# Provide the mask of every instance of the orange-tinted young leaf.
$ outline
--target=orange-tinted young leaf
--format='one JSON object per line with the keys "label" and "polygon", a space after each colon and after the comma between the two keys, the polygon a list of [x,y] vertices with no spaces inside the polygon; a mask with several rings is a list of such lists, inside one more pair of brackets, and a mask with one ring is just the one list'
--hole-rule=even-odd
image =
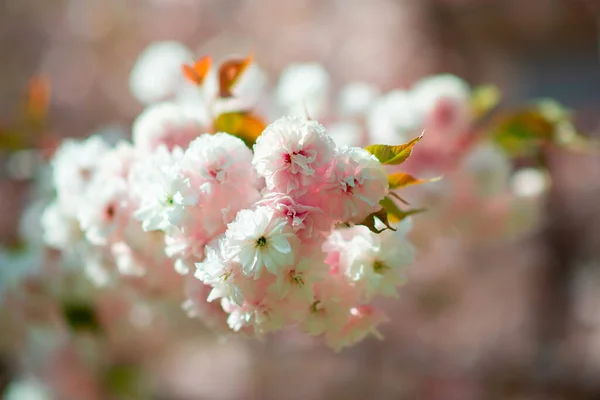
{"label": "orange-tinted young leaf", "polygon": [[402,164],[411,155],[413,147],[422,139],[423,135],[418,136],[407,143],[395,146],[383,145],[377,144],[368,146],[364,149],[374,155],[382,164],[393,165]]}
{"label": "orange-tinted young leaf", "polygon": [[240,138],[251,148],[266,126],[266,125],[262,119],[256,115],[250,112],[230,112],[219,115],[214,122],[214,132],[225,132],[231,134]]}
{"label": "orange-tinted young leaf", "polygon": [[441,179],[440,177],[431,179],[418,179],[409,174],[401,172],[391,173],[393,174],[388,175],[389,187],[391,189],[396,189],[412,185],[422,184],[423,183],[434,182]]}
{"label": "orange-tinted young leaf", "polygon": [[50,83],[47,77],[40,75],[36,75],[30,79],[27,93],[25,114],[26,112],[26,119],[31,122],[38,123],[42,123],[46,116],[48,111],[50,95]]}
{"label": "orange-tinted young leaf", "polygon": [[205,79],[209,72],[212,65],[212,58],[209,56],[205,56],[198,60],[191,66],[184,64],[182,66],[182,70],[186,78],[191,82],[198,86],[202,85]]}
{"label": "orange-tinted young leaf", "polygon": [[232,89],[235,84],[243,73],[253,61],[253,55],[251,54],[244,59],[237,59],[224,62],[219,69],[219,80],[220,96],[223,98],[228,98],[233,96]]}

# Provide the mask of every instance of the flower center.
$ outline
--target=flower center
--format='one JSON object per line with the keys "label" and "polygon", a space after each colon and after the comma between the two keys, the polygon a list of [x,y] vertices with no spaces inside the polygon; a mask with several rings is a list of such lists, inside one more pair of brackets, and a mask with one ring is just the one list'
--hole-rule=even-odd
{"label": "flower center", "polygon": [[223,281],[227,281],[230,277],[232,273],[232,271],[226,271],[228,272],[224,272],[220,277],[221,280]]}
{"label": "flower center", "polygon": [[256,240],[256,246],[258,247],[262,247],[266,246],[267,242],[267,240],[263,235]]}
{"label": "flower center", "polygon": [[84,181],[89,181],[92,175],[92,172],[90,168],[81,168],[79,171],[79,173],[81,177]]}
{"label": "flower center", "polygon": [[342,181],[342,188],[344,192],[351,195],[354,194],[354,190],[358,185],[359,184],[358,180],[354,177],[348,177]]}
{"label": "flower center", "polygon": [[292,161],[293,156],[300,155],[298,154],[303,155],[302,151],[296,151],[298,152],[287,153],[284,155],[284,159],[285,163],[290,164]]}
{"label": "flower center", "polygon": [[214,179],[220,181],[224,178],[224,170],[223,166],[218,163],[214,163],[207,168],[208,175]]}
{"label": "flower center", "polygon": [[299,286],[303,286],[304,284],[304,280],[302,274],[303,273],[299,273],[295,271],[297,270],[291,270],[289,273],[290,284],[291,283]]}
{"label": "flower center", "polygon": [[115,209],[115,205],[111,203],[111,204],[108,205],[105,211],[106,215],[109,220],[112,220],[115,215],[116,210]]}
{"label": "flower center", "polygon": [[287,168],[290,168],[290,172],[294,174],[300,173],[300,172],[311,176],[314,172],[310,164],[315,161],[315,157],[311,153],[304,150],[297,151],[290,153],[284,154],[284,161]]}
{"label": "flower center", "polygon": [[322,311],[322,307],[320,307],[321,300],[316,300],[311,304],[310,309],[311,313],[315,314],[321,311]]}
{"label": "flower center", "polygon": [[378,260],[374,260],[376,261],[373,264],[373,269],[375,273],[381,274],[387,269],[389,269],[389,266],[388,266],[384,263]]}

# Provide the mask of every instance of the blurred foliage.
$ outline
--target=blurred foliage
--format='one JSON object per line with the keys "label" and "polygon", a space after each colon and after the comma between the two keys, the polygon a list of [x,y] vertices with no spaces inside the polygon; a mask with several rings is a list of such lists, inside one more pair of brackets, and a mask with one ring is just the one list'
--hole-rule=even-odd
{"label": "blurred foliage", "polygon": [[31,78],[21,106],[21,112],[18,119],[12,123],[0,123],[0,150],[14,151],[36,147],[42,141],[46,128],[50,98],[50,82],[46,76],[38,75]]}
{"label": "blurred foliage", "polygon": [[537,157],[546,145],[555,145],[567,149],[574,149],[574,145],[585,144],[593,148],[592,142],[583,135],[579,135],[572,121],[572,113],[553,100],[543,99],[521,108],[499,113],[492,121],[490,132],[492,139],[506,151],[511,157]]}
{"label": "blurred foliage", "polygon": [[480,117],[484,116],[497,106],[500,102],[502,98],[502,94],[499,88],[493,85],[484,85],[477,87],[473,90],[470,101],[473,112],[476,117]]}
{"label": "blurred foliage", "polygon": [[105,386],[110,393],[116,396],[120,399],[139,399],[144,398],[143,395],[145,392],[142,385],[143,375],[138,366],[126,364],[122,364],[118,365],[113,365],[108,368],[105,373]]}
{"label": "blurred foliage", "polygon": [[62,311],[64,319],[71,330],[75,332],[80,332],[84,331],[94,333],[100,332],[101,326],[93,306],[91,304],[74,301],[65,301],[62,305]]}

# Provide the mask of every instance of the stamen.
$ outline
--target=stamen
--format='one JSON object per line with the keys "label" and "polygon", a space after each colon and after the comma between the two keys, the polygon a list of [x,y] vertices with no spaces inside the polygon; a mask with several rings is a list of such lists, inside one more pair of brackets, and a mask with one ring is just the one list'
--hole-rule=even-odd
{"label": "stamen", "polygon": [[267,239],[263,236],[262,236],[258,238],[256,242],[256,246],[261,247],[262,247],[266,246],[267,242]]}

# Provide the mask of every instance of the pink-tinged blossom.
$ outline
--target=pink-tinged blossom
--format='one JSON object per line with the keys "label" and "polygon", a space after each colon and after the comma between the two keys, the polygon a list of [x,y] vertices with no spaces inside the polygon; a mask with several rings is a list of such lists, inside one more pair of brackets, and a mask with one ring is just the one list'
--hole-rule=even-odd
{"label": "pink-tinged blossom", "polygon": [[348,321],[341,330],[327,332],[326,338],[328,345],[332,347],[335,351],[339,351],[344,347],[349,347],[361,341],[367,336],[371,334],[381,340],[383,337],[377,328],[382,323],[389,321],[388,317],[378,309],[370,305],[361,305],[350,309],[350,316]]}
{"label": "pink-tinged blossom", "polygon": [[195,183],[207,182],[219,185],[227,185],[230,189],[235,190],[241,185],[252,185],[257,186],[257,177],[251,163],[252,159],[252,152],[240,138],[224,133],[218,133],[213,135],[203,134],[191,142],[185,153],[182,163],[183,172]]}
{"label": "pink-tinged blossom", "polygon": [[78,218],[81,228],[85,233],[87,239],[92,243],[96,245],[103,245],[107,244],[110,238],[125,221],[123,219],[129,216],[126,214],[127,200],[127,185],[125,180],[118,178],[99,177],[91,183],[78,212]]}
{"label": "pink-tinged blossom", "polygon": [[175,260],[174,265],[177,272],[182,275],[188,274],[196,260],[203,259],[205,255],[205,245],[209,240],[203,231],[199,229],[192,232],[177,227],[173,227],[165,234],[165,254]]}
{"label": "pink-tinged blossom", "polygon": [[43,232],[43,239],[46,245],[61,250],[68,250],[70,246],[82,240],[84,235],[76,218],[65,211],[59,202],[55,200],[46,207],[42,214],[41,220],[41,224]]}
{"label": "pink-tinged blossom", "polygon": [[287,224],[287,219],[276,216],[274,210],[267,207],[258,207],[253,210],[246,209],[239,212],[235,220],[227,226],[225,243],[227,247],[226,255],[241,264],[243,273],[249,276],[254,275],[255,278],[259,278],[262,272],[263,267],[272,274],[277,275],[282,271],[283,267],[290,265],[294,262],[294,251],[291,243],[293,235]]}
{"label": "pink-tinged blossom", "polygon": [[61,263],[66,266],[83,270],[92,283],[99,286],[108,283],[107,266],[110,267],[112,260],[104,248],[92,245],[86,238],[76,217],[72,215],[72,212],[65,212],[64,206],[55,200],[46,207],[41,217],[41,225],[44,243],[49,247],[61,251]]}
{"label": "pink-tinged blossom", "polygon": [[376,87],[368,83],[360,82],[354,82],[346,85],[341,89],[338,98],[338,109],[340,114],[350,116],[361,116],[365,115],[372,105],[381,95],[380,90]]}
{"label": "pink-tinged blossom", "polygon": [[218,206],[216,206],[216,201],[222,200],[215,197],[209,184],[205,183],[192,192],[196,197],[196,202],[184,206],[180,209],[181,214],[179,220],[167,230],[165,238],[165,253],[176,261],[177,271],[182,274],[187,274],[194,261],[204,258],[204,246],[217,236],[225,231],[227,222]]}
{"label": "pink-tinged blossom", "polygon": [[181,173],[180,162],[183,156],[181,149],[175,148],[171,153],[162,145],[145,162],[134,166],[135,170],[132,173],[134,177],[134,195],[138,197],[139,207],[134,215],[142,222],[143,230],[165,230],[173,224],[177,224],[183,216],[184,207],[196,203],[198,195],[191,189],[188,182]]}
{"label": "pink-tinged blossom", "polygon": [[138,116],[133,125],[132,130],[133,143],[135,148],[141,151],[152,152],[160,146],[165,146],[170,150],[179,147],[185,149],[191,141],[200,135],[206,132],[206,127],[209,121],[208,116],[203,113],[201,108],[196,108],[188,107],[174,103],[159,103],[161,104],[152,105],[147,108]]}
{"label": "pink-tinged blossom", "polygon": [[226,259],[222,254],[223,240],[217,240],[206,247],[206,255],[203,261],[196,264],[195,278],[212,287],[212,289],[206,298],[206,301],[211,302],[216,299],[225,297],[237,305],[243,304],[244,298],[241,289],[237,284],[242,274],[241,265],[234,261]]}
{"label": "pink-tinged blossom", "polygon": [[65,207],[65,211],[76,214],[77,207],[90,182],[96,173],[98,168],[103,164],[105,155],[109,150],[108,144],[99,136],[92,136],[83,141],[78,141],[70,139],[65,141],[56,152],[52,161],[53,173],[53,182],[57,192],[57,196],[59,200]]}
{"label": "pink-tinged blossom", "polygon": [[396,89],[391,91],[376,99],[368,110],[366,116],[367,130],[370,143],[374,143],[390,145],[394,145],[405,142],[409,137],[409,132],[419,127],[420,122],[416,115],[408,92]]}
{"label": "pink-tinged blossom", "polygon": [[347,318],[348,309],[343,305],[345,304],[332,300],[321,299],[323,300],[315,300],[310,304],[305,318],[300,322],[300,326],[303,331],[313,336],[318,336],[324,334],[325,332],[339,330]]}
{"label": "pink-tinged blossom", "polygon": [[353,146],[360,146],[363,142],[363,136],[364,128],[357,122],[344,121],[333,124],[329,124],[327,127],[328,133],[338,147]]}
{"label": "pink-tinged blossom", "polygon": [[317,336],[329,332],[337,331],[343,327],[348,318],[348,312],[352,304],[352,288],[346,284],[343,280],[331,274],[329,277],[316,285],[314,289],[314,300],[308,307],[308,312],[305,317],[300,323],[300,328],[305,332],[313,336]]}
{"label": "pink-tinged blossom", "polygon": [[359,223],[370,214],[380,209],[379,202],[387,195],[389,188],[387,174],[380,162],[372,155],[365,150],[358,148],[345,148],[340,150],[339,154],[333,161],[329,174],[329,179],[319,194],[321,207],[329,212],[332,218],[339,221]]}
{"label": "pink-tinged blossom", "polygon": [[186,299],[183,303],[182,307],[189,317],[201,319],[203,323],[215,331],[224,333],[228,329],[227,322],[228,314],[224,311],[219,302],[207,302],[207,297],[211,291],[212,287],[191,276],[186,278],[184,288]]}
{"label": "pink-tinged blossom", "polygon": [[349,281],[355,288],[359,300],[370,301],[376,295],[397,297],[397,287],[405,282],[404,269],[414,261],[414,249],[404,236],[404,230],[400,228],[398,232],[386,231],[379,235],[372,232],[364,226],[352,226],[354,227],[334,230],[323,245],[323,249],[329,254],[327,261]]}
{"label": "pink-tinged blossom", "polygon": [[113,257],[119,273],[125,276],[143,276],[147,271],[148,265],[142,253],[137,253],[129,246],[123,242],[117,242],[111,245],[111,253]]}
{"label": "pink-tinged blossom", "polygon": [[447,104],[453,104],[460,108],[468,103],[471,95],[471,90],[468,84],[462,79],[450,74],[443,74],[427,77],[415,83],[411,91],[411,100],[414,110],[420,121],[424,121],[440,105],[440,101]]}
{"label": "pink-tinged blossom", "polygon": [[333,222],[325,212],[320,208],[302,204],[296,201],[290,196],[280,193],[267,193],[257,204],[260,206],[266,206],[275,210],[276,215],[287,219],[289,225],[297,236],[304,241],[317,241],[322,240],[323,235],[329,231]]}
{"label": "pink-tinged blossom", "polygon": [[287,66],[282,72],[275,93],[275,99],[278,105],[282,110],[284,115],[288,115],[296,117],[305,117],[307,114],[313,118],[318,118],[325,113],[331,84],[331,78],[327,70],[321,65],[317,63],[305,63],[303,64],[294,64]]}
{"label": "pink-tinged blossom", "polygon": [[186,84],[185,80],[181,72],[181,65],[190,61],[193,56],[192,52],[182,43],[174,41],[161,41],[157,42],[153,42],[140,53],[130,73],[129,80],[129,87],[132,94],[139,102],[145,105],[167,100],[173,98]]}
{"label": "pink-tinged blossom", "polygon": [[229,313],[227,321],[230,328],[237,332],[245,328],[252,328],[255,335],[259,336],[282,329],[286,324],[288,315],[281,311],[286,307],[281,307],[276,303],[272,303],[266,298],[255,300],[246,301],[240,306],[232,302],[227,298],[222,298],[221,303],[224,310]]}
{"label": "pink-tinged blossom", "polygon": [[304,305],[311,304],[314,300],[314,284],[325,279],[328,269],[323,260],[322,254],[318,253],[312,257],[308,255],[296,264],[288,267],[278,276],[275,284],[270,287],[272,293],[280,298],[287,298],[293,301],[298,301]]}
{"label": "pink-tinged blossom", "polygon": [[102,161],[98,166],[97,175],[104,177],[112,177],[124,179],[127,179],[132,166],[136,159],[136,152],[130,142],[120,141],[104,155]]}
{"label": "pink-tinged blossom", "polygon": [[335,152],[335,145],[322,126],[315,121],[299,118],[284,117],[269,125],[258,139],[254,147],[254,156],[253,163],[259,175],[266,178],[267,188],[289,194],[295,192],[305,193],[307,186],[317,183],[322,179],[322,175],[328,167]]}
{"label": "pink-tinged blossom", "polygon": [[[201,260],[204,256],[204,247],[214,239],[225,232],[229,223],[233,221],[239,211],[252,205],[259,197],[258,190],[252,186],[238,186],[237,190],[224,188],[219,185],[213,185],[204,182],[197,191],[198,199],[197,203],[184,208],[181,219],[177,225],[169,228],[165,240],[165,251],[168,256],[175,259],[175,265],[179,273],[186,274],[196,261]],[[208,187],[206,191],[201,190]]]}
{"label": "pink-tinged blossom", "polygon": [[294,256],[293,250],[290,242],[293,236],[288,227],[286,219],[277,217],[272,209],[265,207],[259,207],[254,210],[243,210],[239,212],[234,222],[229,225],[226,234],[226,242],[228,249],[228,256],[232,256],[242,264],[244,273],[248,275],[254,275],[257,279],[260,275],[263,266],[271,273],[277,275],[280,271],[280,267],[289,265],[293,262]]}
{"label": "pink-tinged blossom", "polygon": [[129,218],[121,233],[121,241],[125,242],[129,246],[136,252],[143,253],[150,258],[161,262],[165,257],[164,247],[165,233],[161,231],[144,231],[141,222],[134,218]]}
{"label": "pink-tinged blossom", "polygon": [[170,263],[165,254],[164,246],[165,240],[165,234],[161,231],[144,231],[140,222],[131,217],[121,232],[120,241],[115,243],[110,247],[117,267],[120,273],[124,275],[144,275],[149,271],[161,268]]}
{"label": "pink-tinged blossom", "polygon": [[[468,100],[460,101],[453,99],[444,97],[439,99],[426,117],[424,124],[424,130],[431,133],[439,138],[438,146],[442,139],[449,143],[468,129],[470,123],[473,117],[471,106]],[[442,145],[436,148],[441,151]]]}
{"label": "pink-tinged blossom", "polygon": [[[93,269],[96,282],[110,282],[115,271],[140,290],[160,290],[170,293],[183,289],[187,298],[182,307],[192,316],[199,316],[208,323],[259,336],[289,326],[296,326],[311,335],[325,335],[329,344],[337,349],[354,343],[370,333],[377,334],[376,327],[384,318],[377,310],[365,304],[376,295],[394,296],[403,279],[404,268],[412,261],[412,248],[404,236],[405,231],[376,235],[363,226],[335,228],[338,222],[359,223],[369,214],[380,209],[379,202],[389,191],[386,171],[376,158],[364,150],[356,147],[338,149],[321,124],[302,118],[283,117],[267,127],[254,146],[254,154],[240,139],[225,133],[205,134],[203,115],[191,115],[184,106],[168,103],[150,107],[138,118],[133,130],[133,145],[121,142],[111,149],[99,138],[66,144],[57,154],[53,177],[59,196],[46,210],[42,219],[45,241],[78,261],[85,260],[87,272]],[[366,113],[361,104],[355,113]]]}

